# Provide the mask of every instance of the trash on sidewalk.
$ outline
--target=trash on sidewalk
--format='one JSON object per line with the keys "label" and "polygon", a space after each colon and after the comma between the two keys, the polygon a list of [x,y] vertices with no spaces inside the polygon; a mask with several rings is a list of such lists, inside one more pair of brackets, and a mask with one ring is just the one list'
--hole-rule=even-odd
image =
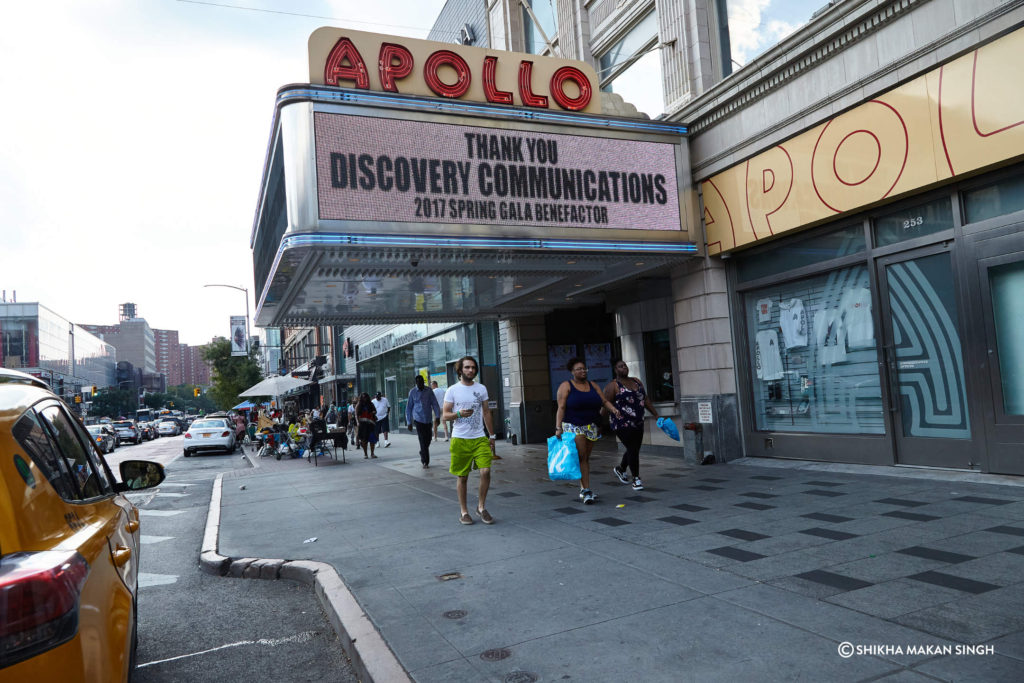
{"label": "trash on sidewalk", "polygon": [[319,539],[316,537],[311,537],[304,540],[303,543],[312,543],[317,541]]}

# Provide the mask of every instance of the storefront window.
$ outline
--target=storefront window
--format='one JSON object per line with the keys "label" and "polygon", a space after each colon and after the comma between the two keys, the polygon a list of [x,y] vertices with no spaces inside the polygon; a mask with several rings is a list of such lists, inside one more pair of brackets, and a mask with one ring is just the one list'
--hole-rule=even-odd
{"label": "storefront window", "polygon": [[661,60],[657,49],[658,27],[656,11],[652,11],[620,40],[601,56],[599,61],[601,85],[602,90],[620,95],[627,102],[634,105],[638,110],[654,118],[663,112],[665,107],[663,94]]}
{"label": "storefront window", "polygon": [[647,389],[652,402],[675,402],[675,393],[671,361],[672,351],[669,336],[669,330],[664,330],[645,332],[643,337],[645,360],[647,372]]}
{"label": "storefront window", "polygon": [[1024,415],[1024,262],[1017,262],[991,268],[989,272],[992,303],[1002,388],[1004,413],[1008,415]]}
{"label": "storefront window", "polygon": [[1024,177],[1015,176],[989,186],[966,192],[964,196],[965,214],[969,223],[1024,210]]}
{"label": "storefront window", "polygon": [[776,248],[767,253],[758,253],[736,258],[738,281],[746,282],[865,251],[866,243],[862,227],[859,224]]}
{"label": "storefront window", "polygon": [[746,293],[743,300],[752,373],[755,425],[758,430],[823,433],[883,434],[884,426],[877,350],[872,313],[873,305],[866,266],[859,265]]}
{"label": "storefront window", "polygon": [[875,246],[881,247],[932,234],[953,228],[952,204],[949,197],[943,197],[934,201],[901,210],[876,219],[874,227]]}
{"label": "storefront window", "polygon": [[544,38],[545,33],[549,40],[554,41],[557,34],[557,13],[554,0],[527,0],[532,12],[537,21],[536,23],[524,6],[523,11],[523,17],[525,44],[525,51],[532,54],[541,54],[545,52],[547,45]]}

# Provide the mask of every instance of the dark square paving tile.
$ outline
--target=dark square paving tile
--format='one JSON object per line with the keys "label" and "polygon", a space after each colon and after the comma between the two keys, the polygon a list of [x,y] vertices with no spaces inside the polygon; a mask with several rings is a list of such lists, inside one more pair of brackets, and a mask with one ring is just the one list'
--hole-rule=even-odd
{"label": "dark square paving tile", "polygon": [[824,481],[809,481],[803,483],[806,485],[815,486],[834,487],[846,485],[844,483]]}
{"label": "dark square paving tile", "polygon": [[835,540],[845,540],[859,537],[858,535],[825,528],[816,527],[799,531],[799,533]]}
{"label": "dark square paving tile", "polygon": [[757,492],[748,492],[746,493],[739,494],[740,496],[761,499],[769,499],[779,497],[776,495]]}
{"label": "dark square paving tile", "polygon": [[770,538],[770,536],[735,528],[717,532],[717,533],[730,537],[746,541],[755,541]]}
{"label": "dark square paving tile", "polygon": [[554,512],[558,512],[567,515],[582,514],[585,512],[579,508],[569,507],[564,507],[553,510]]}
{"label": "dark square paving tile", "polygon": [[627,496],[625,499],[630,501],[639,503],[652,502],[658,500],[655,498],[653,498],[642,495]]}
{"label": "dark square paving tile", "polygon": [[768,505],[755,503],[751,502],[746,502],[733,505],[737,507],[761,511],[775,509],[775,506]]}
{"label": "dark square paving tile", "polygon": [[796,577],[842,590],[847,591],[857,590],[869,587],[871,583],[834,573],[822,570],[814,570],[796,575]]}
{"label": "dark square paving tile", "polygon": [[711,483],[725,483],[729,480],[724,479],[712,478],[704,478],[697,480],[702,482]]}
{"label": "dark square paving tile", "polygon": [[706,552],[743,562],[746,562],[764,558],[765,556],[729,546],[716,548],[707,550]]}
{"label": "dark square paving tile", "polygon": [[873,501],[879,503],[903,507],[909,507],[911,508],[929,504],[925,502],[894,498],[885,498]]}
{"label": "dark square paving tile", "polygon": [[846,495],[845,493],[836,491],[819,489],[809,489],[811,490],[802,491],[802,493],[810,495],[814,495],[822,497],[837,497],[841,496]]}
{"label": "dark square paving tile", "polygon": [[804,518],[820,521],[834,523],[839,523],[853,521],[854,518],[837,515],[833,515],[825,513],[807,513],[809,514],[800,515]]}
{"label": "dark square paving tile", "polygon": [[593,520],[593,521],[607,526],[614,527],[626,525],[631,524],[631,522],[625,520],[609,517],[604,518],[598,518]]}
{"label": "dark square paving tile", "polygon": [[664,517],[658,518],[658,520],[681,526],[684,526],[692,524],[699,523],[699,521],[687,518],[676,516],[668,516]]}
{"label": "dark square paving tile", "polygon": [[759,475],[757,476],[752,476],[751,479],[765,481],[774,481],[783,479],[783,477],[772,476],[764,475]]}
{"label": "dark square paving tile", "polygon": [[557,496],[562,496],[566,495],[567,491],[553,490],[548,490],[543,492],[542,490],[541,495],[552,496],[552,497]]}
{"label": "dark square paving tile", "polygon": [[1005,552],[1016,553],[1014,554],[1024,555],[1024,546],[1020,546],[1018,547],[1009,549]]}
{"label": "dark square paving tile", "polygon": [[1005,505],[1017,502],[1019,501],[1007,499],[990,498],[975,496],[960,496],[962,497],[951,498],[950,500],[958,502],[978,503],[992,505]]}
{"label": "dark square paving tile", "polygon": [[928,521],[933,521],[941,518],[939,516],[908,512],[899,510],[882,513],[882,516],[923,522]]}
{"label": "dark square paving tile", "polygon": [[1002,525],[985,529],[983,531],[1019,536],[1024,536],[1024,528],[1021,528]]}
{"label": "dark square paving tile", "polygon": [[677,509],[689,512],[696,512],[708,510],[709,508],[704,507],[695,505],[687,504],[678,504],[678,505],[669,506],[674,509]]}
{"label": "dark square paving tile", "polygon": [[972,556],[935,549],[922,546],[916,546],[897,550],[898,553],[954,564],[978,559]]}
{"label": "dark square paving tile", "polygon": [[936,571],[929,571],[912,575],[907,578],[932,584],[943,587],[956,589],[973,594],[980,594],[1002,587],[997,585],[956,576]]}
{"label": "dark square paving tile", "polygon": [[721,487],[717,487],[706,485],[700,485],[691,487],[693,489],[707,491],[713,491],[722,490]]}
{"label": "dark square paving tile", "polygon": [[521,494],[514,492],[503,492],[496,494],[500,497],[510,498],[511,497],[516,497],[521,496]]}

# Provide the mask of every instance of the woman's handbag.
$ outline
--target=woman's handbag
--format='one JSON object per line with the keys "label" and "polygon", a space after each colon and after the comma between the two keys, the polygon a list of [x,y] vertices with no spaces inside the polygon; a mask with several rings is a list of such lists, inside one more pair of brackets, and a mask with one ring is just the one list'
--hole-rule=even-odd
{"label": "woman's handbag", "polygon": [[568,432],[563,432],[561,439],[555,436],[550,437],[547,441],[548,447],[548,464],[549,478],[554,481],[563,480],[575,481],[581,478],[580,464],[575,442],[575,435]]}

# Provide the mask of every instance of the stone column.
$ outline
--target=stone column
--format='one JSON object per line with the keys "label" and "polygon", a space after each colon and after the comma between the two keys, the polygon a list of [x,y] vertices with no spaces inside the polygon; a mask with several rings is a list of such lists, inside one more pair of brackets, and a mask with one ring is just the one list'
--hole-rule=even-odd
{"label": "stone column", "polygon": [[[555,403],[550,397],[549,374],[545,325],[543,315],[500,321],[508,343],[508,356],[503,362],[509,383],[509,416],[511,420],[511,430],[518,443],[543,443],[553,431],[555,411]],[[500,389],[488,387],[489,391],[496,392]]]}

